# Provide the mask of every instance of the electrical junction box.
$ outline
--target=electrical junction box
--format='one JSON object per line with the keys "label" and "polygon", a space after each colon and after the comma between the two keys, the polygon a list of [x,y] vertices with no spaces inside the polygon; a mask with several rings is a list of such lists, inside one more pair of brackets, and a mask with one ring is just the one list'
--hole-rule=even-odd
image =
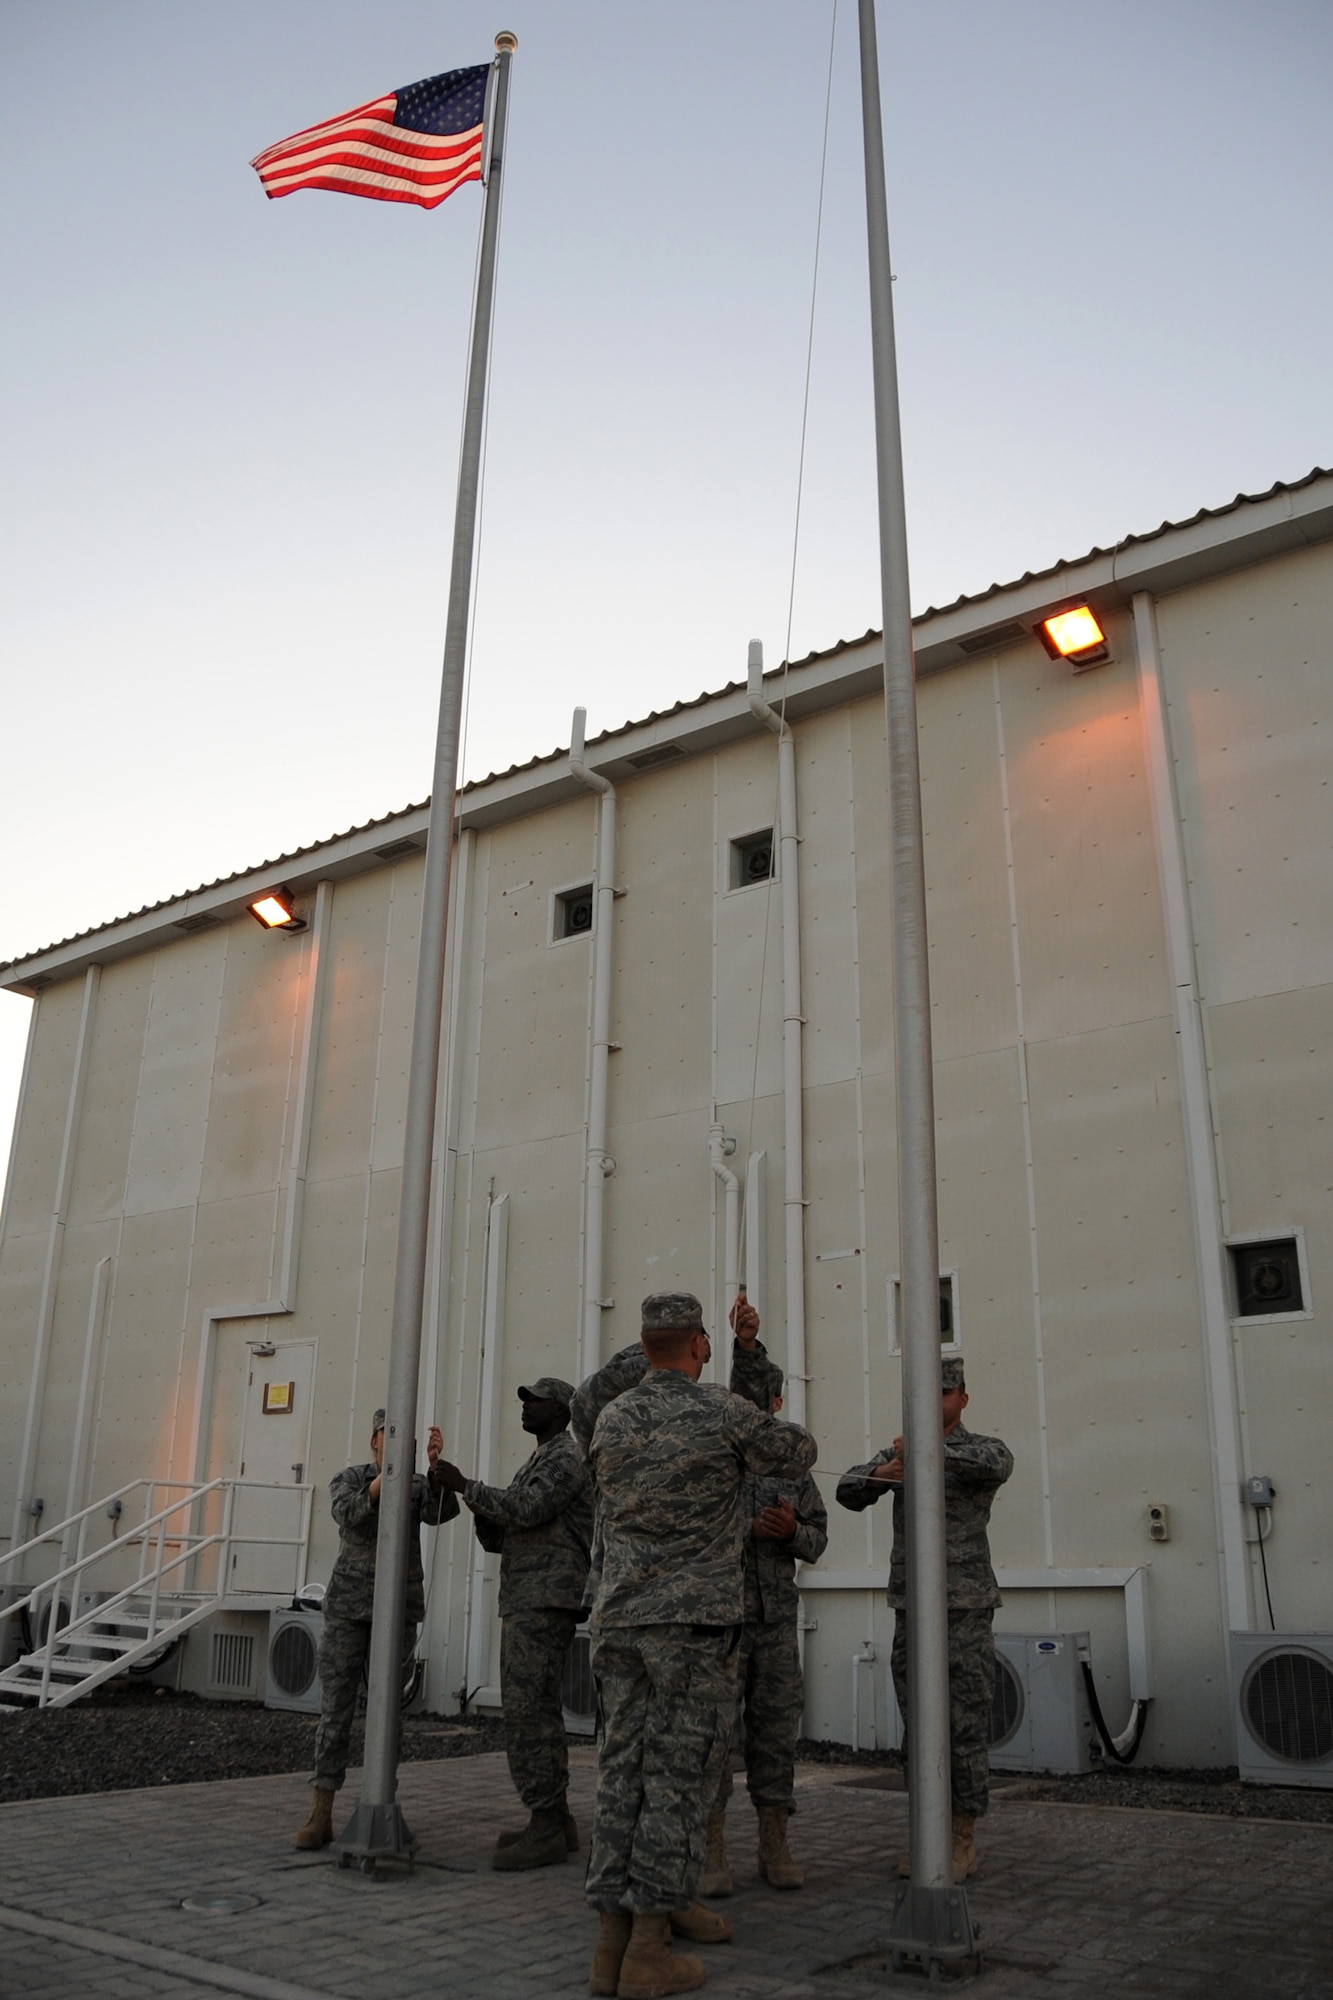
{"label": "electrical junction box", "polygon": [[1080,1664],[1080,1650],[1088,1651],[1088,1635],[1063,1633],[1030,1635],[995,1633],[996,1677],[989,1744],[989,1760],[992,1770],[1074,1773],[1091,1770],[1098,1759],[1095,1732],[1089,1712]]}

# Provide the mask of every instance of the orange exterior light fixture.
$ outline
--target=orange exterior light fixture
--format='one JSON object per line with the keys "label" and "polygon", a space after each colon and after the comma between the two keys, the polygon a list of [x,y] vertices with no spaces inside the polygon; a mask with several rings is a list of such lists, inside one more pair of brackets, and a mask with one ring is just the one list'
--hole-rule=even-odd
{"label": "orange exterior light fixture", "polygon": [[305,919],[295,914],[292,893],[285,889],[269,891],[249,904],[250,913],[263,928],[270,930],[278,929],[293,932],[304,930],[307,926]]}
{"label": "orange exterior light fixture", "polygon": [[1110,656],[1106,635],[1091,609],[1084,604],[1062,610],[1044,619],[1037,627],[1038,635],[1051,659],[1066,659],[1076,670],[1104,663]]}

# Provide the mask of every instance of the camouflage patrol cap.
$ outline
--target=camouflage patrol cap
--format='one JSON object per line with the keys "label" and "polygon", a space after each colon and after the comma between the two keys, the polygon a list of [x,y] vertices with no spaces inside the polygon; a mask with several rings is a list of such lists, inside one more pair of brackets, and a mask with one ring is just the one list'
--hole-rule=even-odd
{"label": "camouflage patrol cap", "polygon": [[544,1376],[535,1379],[531,1385],[521,1385],[516,1392],[524,1400],[545,1400],[554,1402],[566,1408],[570,1406],[575,1393],[574,1386],[558,1377]]}
{"label": "camouflage patrol cap", "polygon": [[642,1301],[642,1331],[704,1331],[701,1302],[693,1294],[673,1293],[650,1294]]}
{"label": "camouflage patrol cap", "polygon": [[963,1357],[947,1357],[942,1360],[942,1388],[946,1392],[965,1388],[965,1370]]}
{"label": "camouflage patrol cap", "polygon": [[386,1410],[381,1406],[373,1413],[371,1433],[372,1437],[385,1428],[386,1420]]}

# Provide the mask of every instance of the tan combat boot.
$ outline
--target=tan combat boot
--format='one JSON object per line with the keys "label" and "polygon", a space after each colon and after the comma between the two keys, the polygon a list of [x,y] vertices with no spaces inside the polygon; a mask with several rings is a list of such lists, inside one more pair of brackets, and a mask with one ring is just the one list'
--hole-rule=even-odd
{"label": "tan combat boot", "polygon": [[758,1807],[759,1823],[758,1863],[760,1876],[776,1889],[800,1889],[804,1884],[804,1874],[795,1862],[788,1847],[786,1830],[789,1813],[786,1807],[766,1805]]}
{"label": "tan combat boot", "polygon": [[622,1960],[617,1991],[620,2000],[663,2000],[663,1996],[695,1990],[704,1984],[705,1974],[702,1962],[694,1956],[673,1953],[669,1946],[670,1918],[668,1914],[634,1914],[629,1944]]}
{"label": "tan combat boot", "polygon": [[728,1919],[696,1900],[672,1912],[670,1916],[670,1927],[674,1934],[691,1942],[702,1944],[713,1944],[733,1941],[733,1929]]}
{"label": "tan combat boot", "polygon": [[630,1913],[622,1911],[600,1913],[600,1927],[589,1974],[588,1990],[591,1995],[614,1996],[617,1992],[621,1966],[631,1933],[632,1921]]}
{"label": "tan combat boot", "polygon": [[528,1826],[513,1840],[505,1841],[502,1835],[492,1855],[492,1868],[501,1871],[516,1871],[565,1862],[569,1851],[564,1816],[560,1809],[533,1809]]}
{"label": "tan combat boot", "polygon": [[959,1884],[976,1872],[978,1861],[974,1840],[975,1815],[954,1810],[952,1819],[953,1841],[953,1876],[955,1884]]}
{"label": "tan combat boot", "polygon": [[333,1840],[332,1813],[335,1792],[330,1788],[317,1787],[312,1790],[310,1811],[306,1820],[294,1837],[294,1846],[298,1849],[321,1849]]}
{"label": "tan combat boot", "polygon": [[725,1847],[725,1808],[714,1808],[708,1815],[706,1856],[698,1887],[700,1896],[723,1897],[733,1895],[735,1886],[728,1865]]}

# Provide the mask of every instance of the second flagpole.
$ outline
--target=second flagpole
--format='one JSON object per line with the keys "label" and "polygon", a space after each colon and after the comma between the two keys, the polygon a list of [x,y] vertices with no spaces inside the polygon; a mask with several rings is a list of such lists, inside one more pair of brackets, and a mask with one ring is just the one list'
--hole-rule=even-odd
{"label": "second flagpole", "polygon": [[889,1935],[893,1965],[909,1958],[930,1969],[975,1953],[976,1939],[964,1889],[953,1882],[950,1731],[937,1201],[929,970],[918,732],[887,202],[874,0],[858,0],[878,489],[891,837],[893,988],[902,1318],[908,1673],[909,1884],[899,1890]]}
{"label": "second flagpole", "polygon": [[389,1366],[361,1797],[336,1847],[342,1859],[370,1867],[379,1859],[407,1858],[415,1845],[396,1799],[402,1672],[401,1652],[415,1465],[416,1422],[442,1020],[453,832],[493,306],[510,68],[518,38],[505,30],[496,36],[495,87],[485,137],[485,192],[455,514],[450,586],[422,900],[417,980],[409,1069]]}

